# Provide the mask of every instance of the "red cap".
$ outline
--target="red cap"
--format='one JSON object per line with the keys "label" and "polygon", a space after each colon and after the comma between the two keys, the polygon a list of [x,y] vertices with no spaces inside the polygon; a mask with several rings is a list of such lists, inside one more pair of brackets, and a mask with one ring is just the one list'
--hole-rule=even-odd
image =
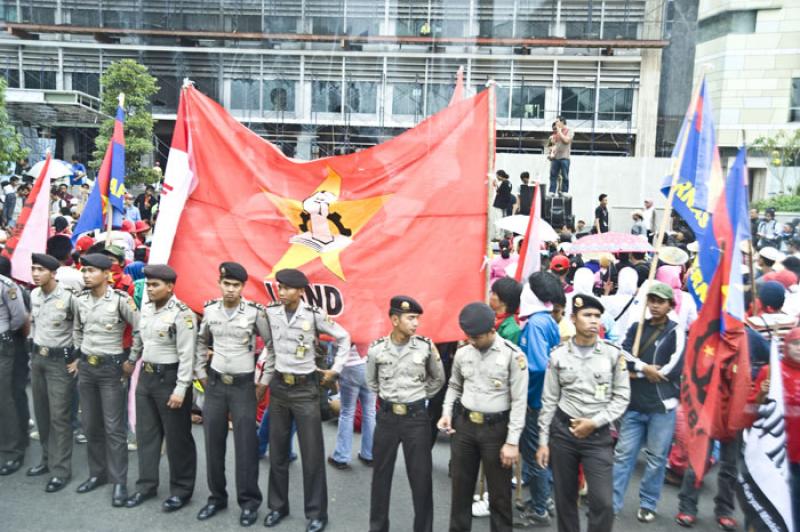
{"label": "red cap", "polygon": [[86,251],[93,246],[95,242],[93,238],[87,235],[81,237],[77,240],[75,245],[75,249],[82,253]]}
{"label": "red cap", "polygon": [[140,220],[135,223],[135,232],[138,233],[148,231],[150,228],[149,224],[146,221]]}
{"label": "red cap", "polygon": [[762,279],[764,281],[776,281],[782,285],[787,289],[794,285],[798,283],[797,277],[794,273],[789,270],[783,270],[769,273],[763,276]]}
{"label": "red cap", "polygon": [[570,269],[570,262],[568,258],[564,255],[557,255],[552,258],[550,265],[550,270],[557,273],[562,273]]}
{"label": "red cap", "polygon": [[135,232],[135,223],[129,220],[125,220],[122,222],[121,229],[122,231],[130,233]]}

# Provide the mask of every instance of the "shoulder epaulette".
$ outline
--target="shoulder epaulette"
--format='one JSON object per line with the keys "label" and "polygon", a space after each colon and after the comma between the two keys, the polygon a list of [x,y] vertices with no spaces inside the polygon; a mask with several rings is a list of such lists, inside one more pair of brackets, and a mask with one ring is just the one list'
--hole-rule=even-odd
{"label": "shoulder epaulette", "polygon": [[88,295],[92,292],[91,291],[90,289],[84,289],[77,294],[79,297],[82,296]]}
{"label": "shoulder epaulette", "polygon": [[419,335],[415,335],[415,337],[419,340],[424,342],[430,345],[433,345],[433,343],[431,339],[427,337]]}
{"label": "shoulder epaulette", "polygon": [[513,350],[520,350],[519,346],[510,341],[506,339],[503,339],[504,343]]}
{"label": "shoulder epaulette", "polygon": [[73,287],[69,286],[61,286],[61,287],[64,291],[68,292],[73,295],[76,295],[76,291],[77,292]]}
{"label": "shoulder epaulette", "polygon": [[280,301],[276,301],[267,305],[267,308],[273,308],[282,306],[282,304]]}
{"label": "shoulder epaulette", "polygon": [[372,342],[369,347],[371,348],[374,347],[378,346],[386,341],[387,338],[385,337],[381,337]]}
{"label": "shoulder epaulette", "polygon": [[247,301],[247,305],[262,311],[266,310],[265,306],[257,302],[253,301]]}
{"label": "shoulder epaulette", "polygon": [[210,306],[219,302],[219,298],[215,299],[209,300],[204,303],[204,307],[206,307]]}
{"label": "shoulder epaulette", "polygon": [[177,306],[179,310],[184,311],[191,310],[185,303],[179,300],[176,301],[176,306]]}
{"label": "shoulder epaulette", "polygon": [[117,289],[114,289],[114,292],[118,295],[125,298],[131,297],[129,293],[125,291]]}
{"label": "shoulder epaulette", "polygon": [[622,350],[623,350],[622,346],[616,343],[610,341],[606,339],[600,339],[602,342],[617,349]]}
{"label": "shoulder epaulette", "polygon": [[9,286],[15,285],[15,283],[10,279],[4,276],[0,275],[0,280],[4,285]]}

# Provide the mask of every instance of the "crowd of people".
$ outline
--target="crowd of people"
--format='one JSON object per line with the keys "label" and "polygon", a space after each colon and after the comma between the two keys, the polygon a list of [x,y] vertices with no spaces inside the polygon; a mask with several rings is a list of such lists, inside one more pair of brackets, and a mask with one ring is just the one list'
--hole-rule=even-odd
{"label": "crowd of people", "polygon": [[[275,527],[289,514],[289,472],[295,433],[303,460],[304,510],[308,532],[324,531],[329,518],[325,462],[336,471],[351,468],[354,429],[362,432],[357,460],[373,470],[368,530],[388,531],[392,478],[399,446],[403,448],[414,510],[411,528],[416,532],[433,530],[432,447],[438,439],[450,439],[450,531],[470,531],[477,481],[485,477],[491,531],[556,524],[561,532],[579,531],[578,501],[586,496],[590,531],[610,531],[624,501],[641,450],[646,459],[635,517],[644,524],[656,520],[664,482],[680,485],[679,504],[674,519],[685,528],[697,523],[699,492],[686,447],[687,420],[679,399],[687,333],[699,312],[686,288],[696,247],[681,227],[662,250],[653,282],[648,279],[653,257],[644,253],[567,254],[575,236],[608,230],[607,195],[600,196],[594,223],[560,227],[559,241],[543,244],[541,269],[520,282],[512,277],[523,237],[509,233],[497,242],[497,256],[491,260],[489,303],[473,302],[458,312],[463,341],[439,344],[415,333],[424,318],[423,304],[410,295],[398,295],[386,302],[392,329],[369,345],[351,344],[349,332],[303,298],[310,281],[299,269],[277,271],[278,301],[266,307],[241,296],[250,275],[234,260],[217,265],[220,298],[207,302],[200,318],[173,294],[178,273],[165,264],[148,264],[149,239],[158,214],[158,196],[150,185],[137,198],[126,194],[124,219],[109,232],[70,237],[90,184],[69,182],[51,189],[52,232],[45,253],[32,255],[32,288],[12,281],[8,259],[0,262],[0,477],[21,469],[32,434],[41,442],[41,458],[26,474],[46,477],[45,492],[58,492],[71,481],[73,442],[86,443],[90,475],[76,490],[86,494],[110,482],[112,506],[134,508],[157,496],[162,444],[169,464],[168,496],[160,506],[166,513],[184,508],[194,493],[199,462],[191,424],[203,423],[206,475],[210,496],[196,517],[207,521],[229,505],[224,458],[228,433],[233,432],[236,497],[242,526],[254,525],[264,498],[259,485],[259,459],[269,457],[266,527]],[[800,400],[796,383],[800,381],[800,256],[791,236],[786,247],[777,242],[770,211],[754,233],[757,261],[755,298],[749,301],[748,337],[754,386],[750,399],[752,417],[768,395],[770,340],[778,341],[783,351],[789,449],[795,505],[800,501]],[[725,530],[737,529],[735,494],[741,442],[739,437],[719,442],[709,459],[719,466],[714,521]],[[26,185],[10,179],[3,209],[5,227],[12,231]],[[633,216],[635,233],[652,238],[655,220],[652,201]],[[523,173],[520,194],[495,207],[531,212],[529,176]],[[336,448],[325,460],[321,422],[339,414]],[[138,452],[138,476],[133,493],[128,492],[128,451]],[[566,186],[568,150],[552,154]],[[563,122],[554,125],[555,142],[568,143],[570,134]],[[505,172],[499,171],[498,197],[512,193]],[[32,429],[26,389],[30,373],[35,423]],[[528,497],[514,497],[514,484],[527,487]]]}

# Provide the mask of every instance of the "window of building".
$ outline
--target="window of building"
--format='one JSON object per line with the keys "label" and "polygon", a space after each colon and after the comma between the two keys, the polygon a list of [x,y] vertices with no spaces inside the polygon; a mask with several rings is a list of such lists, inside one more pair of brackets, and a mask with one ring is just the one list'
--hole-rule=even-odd
{"label": "window of building", "polygon": [[238,14],[236,15],[225,15],[225,26],[224,31],[237,32],[261,32],[261,15],[250,15]]}
{"label": "window of building", "polygon": [[578,120],[592,120],[594,111],[594,88],[572,87],[563,87],[561,90],[561,104],[560,115],[567,119]]}
{"label": "window of building", "polygon": [[515,87],[513,91],[511,114],[512,118],[541,119],[544,117],[545,102],[545,87],[525,86],[523,87]]}
{"label": "window of building", "polygon": [[174,76],[157,75],[157,84],[160,88],[152,100],[153,108],[154,112],[176,112],[181,88],[182,82],[178,77]]}
{"label": "window of building", "polygon": [[602,88],[600,92],[598,114],[598,120],[613,121],[630,121],[632,116],[633,98],[633,90],[628,88]]}
{"label": "window of building", "polygon": [[298,17],[288,16],[274,16],[270,15],[264,17],[264,31],[268,33],[297,33]]}
{"label": "window of building", "polygon": [[136,13],[128,11],[123,11],[108,9],[102,10],[102,26],[112,28],[134,28],[136,19],[137,18]]}
{"label": "window of building", "polygon": [[521,38],[543,38],[549,36],[549,22],[543,21],[517,21],[516,37]]}
{"label": "window of building", "polygon": [[392,108],[392,115],[398,115],[421,116],[423,112],[423,83],[397,83],[393,85]]}
{"label": "window of building", "polygon": [[50,25],[55,24],[55,11],[54,7],[36,7],[32,6],[33,2],[30,2],[29,5],[22,5],[21,8],[22,22],[38,24],[46,24]]}
{"label": "window of building", "polygon": [[398,19],[396,22],[396,36],[426,36],[425,30],[427,30],[427,35],[430,35],[430,26],[425,19]]}
{"label": "window of building", "polygon": [[511,38],[513,35],[513,20],[507,20],[481,19],[479,23],[479,36],[487,38]]}
{"label": "window of building", "polygon": [[359,36],[378,35],[379,33],[379,21],[377,18],[355,17],[348,17],[347,22],[347,35]]}
{"label": "window of building", "polygon": [[264,80],[264,92],[263,99],[264,110],[268,112],[295,112],[295,82],[284,80]]}
{"label": "window of building", "polygon": [[433,83],[428,85],[427,90],[427,114],[432,115],[446,107],[449,103],[455,87],[453,84],[437,84]]}
{"label": "window of building", "polygon": [[343,17],[312,17],[312,23],[313,33],[319,35],[339,35],[343,33]]}
{"label": "window of building", "polygon": [[31,71],[25,71],[25,88],[29,89],[50,90],[56,90],[56,72],[52,71],[43,71],[45,70]]}
{"label": "window of building", "polygon": [[565,24],[565,34],[566,38],[581,39],[596,39],[600,37],[600,19],[598,15],[596,18],[577,21],[567,21]]}
{"label": "window of building", "polygon": [[341,83],[337,81],[313,81],[312,86],[312,112],[337,113],[341,113],[342,97]]}
{"label": "window of building", "polygon": [[71,74],[72,82],[72,90],[82,92],[96,97],[100,97],[100,75],[96,73],[76,73]]}
{"label": "window of building", "polygon": [[4,2],[4,4],[0,6],[0,20],[11,22],[18,22],[16,6],[9,2]]}
{"label": "window of building", "polygon": [[800,77],[792,79],[790,103],[790,115],[789,122],[800,122]]}
{"label": "window of building", "polygon": [[750,34],[755,32],[757,14],[757,10],[741,10],[737,11],[727,11],[705,19],[698,22],[698,42],[702,43],[722,37],[729,34]]}
{"label": "window of building", "polygon": [[259,84],[258,80],[246,79],[235,79],[231,81],[231,89],[230,108],[236,110],[240,110],[259,111]]}
{"label": "window of building", "polygon": [[[214,100],[219,101],[217,78],[198,77],[192,76],[191,79],[194,83],[196,88],[205,95]],[[181,79],[178,86],[182,86],[182,79]]]}
{"label": "window of building", "polygon": [[349,82],[347,86],[347,103],[349,112],[354,113],[374,114],[377,110],[377,95],[378,91],[376,82],[362,82]]}
{"label": "window of building", "polygon": [[628,21],[605,21],[603,25],[603,33],[602,37],[605,39],[637,39],[638,24]]}
{"label": "window of building", "polygon": [[7,68],[0,70],[0,76],[5,79],[8,87],[15,88],[19,88],[19,71],[16,69],[10,69]]}

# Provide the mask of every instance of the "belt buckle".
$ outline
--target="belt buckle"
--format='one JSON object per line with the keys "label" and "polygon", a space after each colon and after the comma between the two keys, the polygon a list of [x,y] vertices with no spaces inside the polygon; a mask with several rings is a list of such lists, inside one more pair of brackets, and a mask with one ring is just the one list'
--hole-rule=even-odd
{"label": "belt buckle", "polygon": [[484,422],[484,414],[480,412],[471,411],[469,414],[469,418],[472,423],[477,424],[483,424]]}
{"label": "belt buckle", "polygon": [[44,357],[48,357],[49,355],[49,349],[48,347],[40,346],[38,351],[39,355],[43,356]]}
{"label": "belt buckle", "polygon": [[149,374],[155,373],[155,369],[152,363],[147,362],[145,363],[144,364],[144,371],[147,373],[151,373]]}
{"label": "belt buckle", "polygon": [[405,404],[393,404],[392,407],[392,412],[396,415],[403,416],[407,415],[408,411],[407,405]]}
{"label": "belt buckle", "polygon": [[94,367],[99,366],[100,362],[100,360],[99,356],[95,355],[88,355],[87,358],[87,362],[89,365]]}
{"label": "belt buckle", "polygon": [[294,385],[296,381],[295,376],[296,375],[290,374],[283,374],[282,377],[285,384],[290,385]]}
{"label": "belt buckle", "polygon": [[221,378],[222,382],[226,385],[232,385],[234,381],[234,377],[232,375],[228,374],[222,374]]}

